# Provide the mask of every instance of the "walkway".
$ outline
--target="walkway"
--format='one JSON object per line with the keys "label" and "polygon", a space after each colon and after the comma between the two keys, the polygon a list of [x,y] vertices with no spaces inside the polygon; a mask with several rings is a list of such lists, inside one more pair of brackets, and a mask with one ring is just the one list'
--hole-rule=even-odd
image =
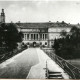
{"label": "walkway", "polygon": [[4,78],[13,79],[11,78],[16,79],[25,79],[28,74],[30,69],[31,69],[31,67],[37,64],[38,62],[39,64],[38,56],[36,50],[32,48],[25,50],[22,52],[18,54],[10,59],[6,61],[1,64],[0,65],[0,78]]}
{"label": "walkway", "polygon": [[16,79],[26,79],[24,78],[33,79],[45,79],[45,74],[46,62],[47,60],[47,65],[48,69],[55,72],[55,71],[57,72],[61,72],[62,75],[64,79],[69,79],[69,76],[65,73],[63,69],[59,67],[56,63],[49,58],[41,49],[37,48],[30,48],[26,50],[25,50],[17,55],[13,57],[10,59],[9,59],[1,64],[0,65],[0,78],[4,78],[13,79],[11,78]]}
{"label": "walkway", "polygon": [[61,72],[62,75],[64,79],[69,79],[69,76],[65,73],[63,69],[52,60],[51,59],[51,58],[46,55],[41,49],[37,48],[36,50],[39,58],[39,64],[35,65],[36,66],[31,67],[30,71],[27,77],[27,78],[32,79],[45,79],[45,74],[46,62],[47,60],[47,66],[50,71],[57,72]]}

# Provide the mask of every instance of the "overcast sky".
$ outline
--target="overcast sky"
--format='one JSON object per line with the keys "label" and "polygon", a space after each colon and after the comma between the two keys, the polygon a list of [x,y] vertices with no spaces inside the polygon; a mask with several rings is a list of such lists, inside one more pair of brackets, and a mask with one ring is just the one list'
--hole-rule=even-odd
{"label": "overcast sky", "polygon": [[4,0],[2,1],[0,0],[0,11],[3,7],[5,9],[6,21],[7,22],[12,22],[10,21],[17,22],[19,21],[24,22],[46,22],[50,21],[54,22],[58,21],[62,22],[60,21],[64,21],[68,23],[74,23],[72,24],[79,23],[80,23],[80,2],[79,0],[75,1],[71,0],[72,1],[64,0],[66,1],[58,0],[54,0],[56,1],[50,0],[23,0],[25,1],[17,0],[19,1],[13,0],[15,1],[9,0]]}

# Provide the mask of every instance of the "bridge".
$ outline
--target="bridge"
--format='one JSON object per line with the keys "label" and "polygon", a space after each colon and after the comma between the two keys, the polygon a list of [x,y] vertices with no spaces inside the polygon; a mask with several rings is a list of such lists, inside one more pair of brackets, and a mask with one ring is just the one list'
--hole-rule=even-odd
{"label": "bridge", "polygon": [[47,51],[48,49],[33,48],[29,48],[25,50],[11,58],[7,60],[0,64],[0,78],[2,79],[6,79],[4,78],[9,79],[79,79],[80,77],[80,70],[67,62],[63,59],[56,55],[51,53],[52,52],[47,53]]}
{"label": "bridge", "polygon": [[[55,61],[69,76],[70,79],[80,79],[80,69],[77,68],[78,68],[71,64],[71,63],[68,63],[67,61],[53,53],[53,52],[51,52],[52,49],[43,49],[43,50],[52,60]],[[52,74],[48,71],[47,74]],[[48,69],[47,69],[48,70]],[[54,72],[53,73],[54,73]]]}

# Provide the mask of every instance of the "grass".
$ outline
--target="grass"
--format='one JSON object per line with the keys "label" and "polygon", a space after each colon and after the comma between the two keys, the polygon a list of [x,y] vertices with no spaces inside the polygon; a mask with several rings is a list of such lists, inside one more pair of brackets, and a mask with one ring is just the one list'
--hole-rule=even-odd
{"label": "grass", "polygon": [[68,62],[80,69],[80,59],[74,59],[72,60],[65,60]]}
{"label": "grass", "polygon": [[[65,60],[70,63],[79,69],[80,69],[80,59],[74,59],[70,60]],[[54,50],[47,50],[45,51],[49,56],[51,53],[55,53]],[[54,54],[52,54],[52,55],[53,55]]]}

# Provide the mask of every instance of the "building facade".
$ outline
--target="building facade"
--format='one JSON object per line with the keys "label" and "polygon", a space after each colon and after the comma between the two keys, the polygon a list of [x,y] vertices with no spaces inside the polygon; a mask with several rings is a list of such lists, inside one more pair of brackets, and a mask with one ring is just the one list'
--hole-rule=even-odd
{"label": "building facade", "polygon": [[[22,32],[24,36],[23,38],[23,42],[26,44],[32,45],[36,44],[38,46],[42,45],[45,46],[43,45],[48,46],[48,37],[49,39],[48,34],[48,28],[47,27],[43,27],[42,25],[45,23],[22,23],[24,24],[20,23],[18,27],[18,30]],[[41,25],[42,27],[40,27]]]}
{"label": "building facade", "polygon": [[[23,39],[24,44],[28,45],[27,44],[34,46],[33,45],[35,44],[40,46],[51,47],[54,43],[55,38],[60,38],[61,37],[60,34],[63,30],[67,32],[68,34],[70,31],[71,27],[68,26],[70,25],[64,24],[63,23],[64,26],[60,26],[56,23],[51,23],[48,22],[44,23],[21,23],[17,24],[18,28],[18,30],[22,32],[24,36]],[[59,23],[60,25],[61,25],[61,23]]]}

